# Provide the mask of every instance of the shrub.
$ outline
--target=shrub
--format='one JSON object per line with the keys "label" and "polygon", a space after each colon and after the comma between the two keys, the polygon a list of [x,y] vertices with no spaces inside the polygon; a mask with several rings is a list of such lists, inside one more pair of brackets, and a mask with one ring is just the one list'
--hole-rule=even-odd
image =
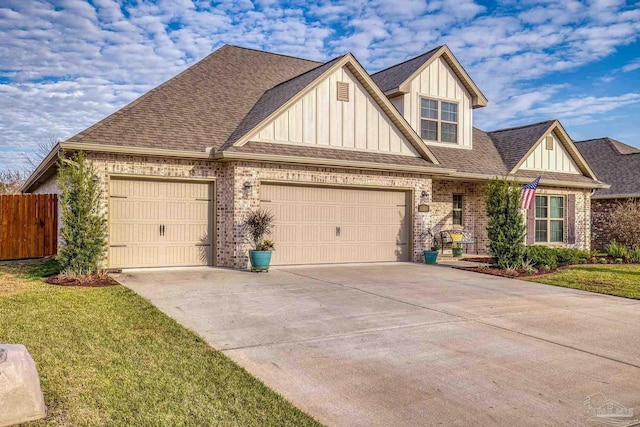
{"label": "shrub", "polygon": [[558,252],[556,249],[544,246],[526,246],[525,251],[524,258],[529,261],[535,266],[539,268],[543,266],[547,266],[551,269],[557,268],[558,262]]}
{"label": "shrub", "polygon": [[622,264],[624,261],[624,259],[620,258],[616,258],[615,261],[616,264]]}
{"label": "shrub", "polygon": [[632,262],[636,263],[640,263],[640,248],[634,250],[629,253],[629,258]]}
{"label": "shrub", "polygon": [[557,248],[556,251],[557,257],[557,261],[559,265],[575,264],[579,263],[582,259],[586,259],[590,254],[591,252],[575,248]]}
{"label": "shrub", "polygon": [[57,258],[63,271],[70,274],[79,275],[85,275],[96,272],[100,269],[106,251],[106,219],[100,204],[101,191],[98,180],[95,179],[95,167],[85,159],[84,153],[81,151],[67,158],[63,152],[60,157],[57,183],[60,189],[60,205],[62,221],[62,229],[60,235],[62,242]]}
{"label": "shrub", "polygon": [[600,258],[599,260],[598,258],[598,263],[601,264],[607,264],[607,259],[605,258]]}
{"label": "shrub", "polygon": [[613,258],[627,258],[629,255],[628,251],[624,245],[613,240],[605,249],[607,254]]}
{"label": "shrub", "polygon": [[505,178],[501,179],[496,178],[487,185],[487,203],[488,225],[489,251],[497,267],[503,269],[522,265],[524,250],[525,225],[520,205],[521,189],[519,185],[509,181]]}
{"label": "shrub", "polygon": [[629,199],[628,201],[618,204],[610,213],[608,231],[612,238],[621,243],[625,246],[633,250],[640,248],[640,221],[637,220],[640,218],[640,200]]}

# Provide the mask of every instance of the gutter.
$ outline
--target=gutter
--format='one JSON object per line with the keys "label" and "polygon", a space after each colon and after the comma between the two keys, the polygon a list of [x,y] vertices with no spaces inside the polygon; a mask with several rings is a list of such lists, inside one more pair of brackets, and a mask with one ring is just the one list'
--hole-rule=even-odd
{"label": "gutter", "polygon": [[[609,188],[610,185],[595,181],[592,183],[565,181],[546,179],[543,177],[540,182],[540,185],[545,185],[557,187],[566,187],[590,189],[602,189]],[[480,181],[484,181],[491,180],[495,178],[501,178],[505,175],[490,175],[471,173],[466,173],[458,171],[452,179],[464,179]],[[514,176],[512,175],[506,175],[508,180],[520,183],[527,183],[531,181],[531,178]]]}
{"label": "gutter", "polygon": [[592,196],[592,199],[629,199],[640,198],[640,193],[634,193],[630,194],[620,194],[604,195],[600,196],[596,195]]}
{"label": "gutter", "polygon": [[309,165],[371,170],[379,170],[423,174],[447,176],[456,172],[455,169],[435,168],[420,166],[381,163],[358,161],[352,161],[333,159],[314,158],[302,157],[235,152],[219,152],[214,155],[213,159],[217,161],[247,160],[263,162],[268,162],[294,164],[305,164]]}

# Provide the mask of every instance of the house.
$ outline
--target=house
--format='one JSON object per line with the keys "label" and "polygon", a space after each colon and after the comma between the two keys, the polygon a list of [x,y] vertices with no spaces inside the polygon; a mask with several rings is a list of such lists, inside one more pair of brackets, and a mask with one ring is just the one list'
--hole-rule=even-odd
{"label": "house", "polygon": [[610,213],[617,204],[628,199],[635,199],[640,201],[640,150],[611,138],[606,137],[576,142],[576,145],[582,155],[589,163],[599,178],[610,184],[610,188],[597,189],[592,196],[591,206],[592,216],[592,243],[595,248],[602,249],[610,242],[611,238],[607,231],[610,221]]}
{"label": "house", "polygon": [[487,133],[473,126],[473,110],[486,106],[488,101],[447,46],[441,46],[417,57],[370,75],[350,53],[324,63],[227,45],[130,104],[54,148],[24,184],[24,192],[55,192],[57,150],[83,150],[97,168],[109,225],[107,264],[110,268],[193,265],[212,265],[239,268],[247,267],[249,247],[239,225],[250,210],[265,206],[276,217],[274,264],[296,264],[420,260],[427,244],[424,231],[460,229],[472,235],[480,252],[487,246],[485,184],[494,177],[505,175],[523,184],[543,173],[535,208],[528,213],[528,242],[589,248],[590,192],[607,186],[599,181],[559,122],[554,120]]}

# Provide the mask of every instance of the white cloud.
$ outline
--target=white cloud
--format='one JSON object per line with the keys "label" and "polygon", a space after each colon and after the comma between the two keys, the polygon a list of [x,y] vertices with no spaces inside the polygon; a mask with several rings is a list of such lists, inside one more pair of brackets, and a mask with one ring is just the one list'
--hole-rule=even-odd
{"label": "white cloud", "polygon": [[[631,94],[602,98],[572,97],[580,105],[590,108],[591,114],[576,114],[560,97],[566,87],[557,82],[543,83],[546,77],[597,62],[624,46],[636,41],[640,32],[640,7],[620,0],[600,0],[587,3],[573,0],[507,1],[490,8],[472,0],[394,0],[322,0],[311,5],[298,0],[285,4],[275,0],[223,0],[214,3],[203,0],[142,0],[124,5],[114,0],[55,0],[5,0],[0,3],[0,110],[0,161],[4,161],[6,149],[28,151],[52,135],[65,139],[90,125],[224,44],[229,43],[324,61],[350,50],[371,72],[416,55],[446,42],[488,97],[491,105],[477,112],[479,126],[506,125],[518,119],[536,117],[598,117],[604,107],[590,104],[598,100],[614,108],[615,102],[638,102]],[[638,58],[622,67],[620,73],[640,69]]]}

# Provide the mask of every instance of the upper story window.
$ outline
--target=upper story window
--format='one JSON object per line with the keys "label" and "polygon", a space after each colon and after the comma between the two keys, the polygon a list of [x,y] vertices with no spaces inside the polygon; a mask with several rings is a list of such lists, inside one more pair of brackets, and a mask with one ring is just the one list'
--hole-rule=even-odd
{"label": "upper story window", "polygon": [[422,97],[420,99],[420,131],[422,139],[431,141],[451,143],[458,143],[458,104],[456,103]]}

